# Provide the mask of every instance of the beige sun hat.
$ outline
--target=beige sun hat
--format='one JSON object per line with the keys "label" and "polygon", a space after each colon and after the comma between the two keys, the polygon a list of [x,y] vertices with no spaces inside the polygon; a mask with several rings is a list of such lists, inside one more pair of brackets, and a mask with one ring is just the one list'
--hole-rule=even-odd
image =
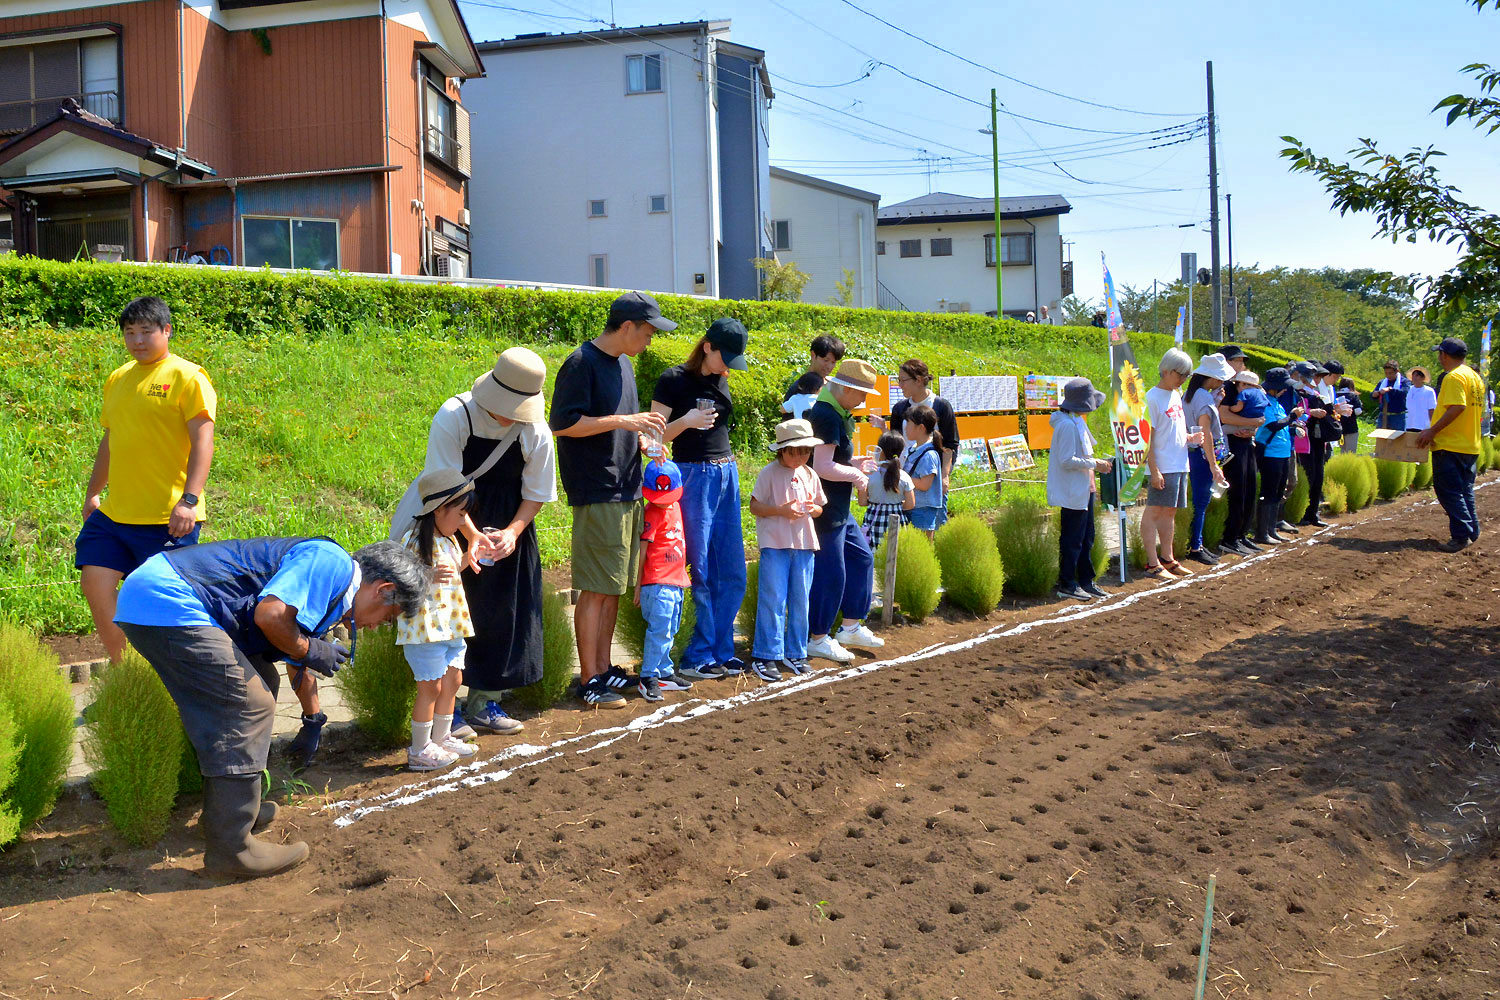
{"label": "beige sun hat", "polygon": [[474,491],[474,484],[457,469],[445,468],[425,473],[417,480],[416,491],[422,505],[416,516],[428,514],[449,503]]}
{"label": "beige sun hat", "polygon": [[528,348],[518,346],[507,349],[500,355],[491,371],[477,379],[473,386],[472,397],[475,404],[495,415],[519,422],[538,423],[545,421],[543,394],[546,366],[542,359]]}
{"label": "beige sun hat", "polygon": [[849,388],[857,389],[868,395],[877,393],[877,375],[873,366],[866,361],[851,359],[842,362],[836,374],[827,380],[834,384]]}
{"label": "beige sun hat", "polygon": [[1230,381],[1256,386],[1260,385],[1260,378],[1258,374],[1248,368],[1233,375]]}
{"label": "beige sun hat", "polygon": [[777,425],[775,432],[776,438],[775,443],[770,446],[770,450],[777,451],[789,447],[815,447],[824,443],[814,435],[811,423],[805,419],[790,419]]}

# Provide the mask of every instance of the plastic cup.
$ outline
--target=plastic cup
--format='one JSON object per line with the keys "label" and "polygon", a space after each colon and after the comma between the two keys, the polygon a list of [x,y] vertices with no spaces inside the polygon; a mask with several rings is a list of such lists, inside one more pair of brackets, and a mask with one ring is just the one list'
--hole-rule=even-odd
{"label": "plastic cup", "polygon": [[[478,560],[479,564],[485,566],[489,566],[494,565],[494,559],[487,557]],[[486,526],[481,529],[481,532],[487,535],[501,530],[494,527]]]}

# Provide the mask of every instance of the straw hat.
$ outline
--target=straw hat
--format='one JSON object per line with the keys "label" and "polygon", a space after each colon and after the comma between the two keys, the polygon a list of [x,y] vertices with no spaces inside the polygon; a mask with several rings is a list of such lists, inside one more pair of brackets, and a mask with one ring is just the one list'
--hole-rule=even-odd
{"label": "straw hat", "polygon": [[474,491],[474,484],[457,469],[445,468],[425,473],[417,481],[417,494],[423,504],[417,516],[430,513],[445,505]]}
{"label": "straw hat", "polygon": [[769,447],[773,452],[789,447],[815,447],[824,443],[814,435],[810,422],[804,419],[791,419],[778,424],[775,431],[776,437],[775,443]]}
{"label": "straw hat", "polygon": [[827,380],[836,385],[860,390],[868,395],[877,393],[877,375],[873,366],[865,361],[852,359],[843,361],[836,374]]}
{"label": "straw hat", "polygon": [[517,346],[508,349],[499,356],[492,370],[475,381],[472,396],[475,404],[495,415],[519,422],[536,423],[545,421],[543,394],[546,366],[537,354],[527,348]]}

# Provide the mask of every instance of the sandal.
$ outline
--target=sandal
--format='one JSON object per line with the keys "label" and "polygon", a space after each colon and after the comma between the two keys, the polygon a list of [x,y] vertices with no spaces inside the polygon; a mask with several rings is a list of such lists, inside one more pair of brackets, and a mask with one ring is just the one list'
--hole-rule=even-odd
{"label": "sandal", "polygon": [[1181,578],[1191,577],[1195,575],[1193,571],[1185,567],[1179,562],[1175,560],[1163,560],[1162,565],[1166,571],[1174,576]]}
{"label": "sandal", "polygon": [[1144,570],[1144,575],[1151,578],[1161,581],[1171,581],[1177,579],[1164,566],[1160,564],[1154,565],[1147,565]]}

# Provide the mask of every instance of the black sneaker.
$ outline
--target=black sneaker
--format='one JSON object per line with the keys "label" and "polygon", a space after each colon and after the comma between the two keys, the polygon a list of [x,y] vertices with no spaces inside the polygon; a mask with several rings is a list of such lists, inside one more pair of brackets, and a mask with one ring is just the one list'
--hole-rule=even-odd
{"label": "black sneaker", "polygon": [[1293,525],[1283,519],[1277,522],[1273,527],[1274,532],[1296,534],[1300,533],[1298,526]]}
{"label": "black sneaker", "polygon": [[774,661],[759,659],[753,659],[749,666],[749,671],[762,680],[769,683],[782,680],[778,666]]}
{"label": "black sneaker", "polygon": [[1109,598],[1110,594],[1097,586],[1097,584],[1091,582],[1086,584],[1081,585],[1080,589],[1095,599],[1100,599]]}
{"label": "black sneaker", "polygon": [[1248,554],[1260,553],[1263,549],[1251,539],[1247,537],[1237,540],[1241,550]]}
{"label": "black sneaker", "polygon": [[631,677],[624,669],[612,663],[604,673],[598,676],[604,678],[604,683],[609,689],[618,691],[627,688],[631,682]]}
{"label": "black sneaker", "polygon": [[658,678],[662,691],[685,691],[693,689],[693,682],[676,671]]}
{"label": "black sneaker", "polygon": [[640,695],[646,702],[660,702],[665,700],[662,692],[662,684],[657,677],[639,677],[637,688]]}
{"label": "black sneaker", "polygon": [[1192,550],[1188,553],[1187,557],[1199,562],[1204,565],[1211,566],[1217,564],[1219,559],[1205,548],[1198,548]]}
{"label": "black sneaker", "polygon": [[783,659],[777,662],[779,669],[784,673],[789,673],[793,675],[803,675],[810,672],[810,666],[806,659],[790,660],[792,659]]}
{"label": "black sneaker", "polygon": [[1218,552],[1219,556],[1230,555],[1242,556],[1248,554],[1246,550],[1235,540],[1231,539],[1225,539],[1218,545]]}
{"label": "black sneaker", "polygon": [[1472,545],[1474,540],[1466,538],[1464,539],[1452,539],[1445,543],[1440,544],[1437,548],[1446,553],[1456,553]]}
{"label": "black sneaker", "polygon": [[607,685],[604,674],[599,674],[581,686],[580,693],[583,701],[590,706],[602,709],[622,709],[626,707],[625,699],[622,695],[613,690]]}
{"label": "black sneaker", "polygon": [[746,666],[743,660],[738,657],[732,657],[717,666],[723,670],[725,676],[733,677],[738,676],[746,670]]}

